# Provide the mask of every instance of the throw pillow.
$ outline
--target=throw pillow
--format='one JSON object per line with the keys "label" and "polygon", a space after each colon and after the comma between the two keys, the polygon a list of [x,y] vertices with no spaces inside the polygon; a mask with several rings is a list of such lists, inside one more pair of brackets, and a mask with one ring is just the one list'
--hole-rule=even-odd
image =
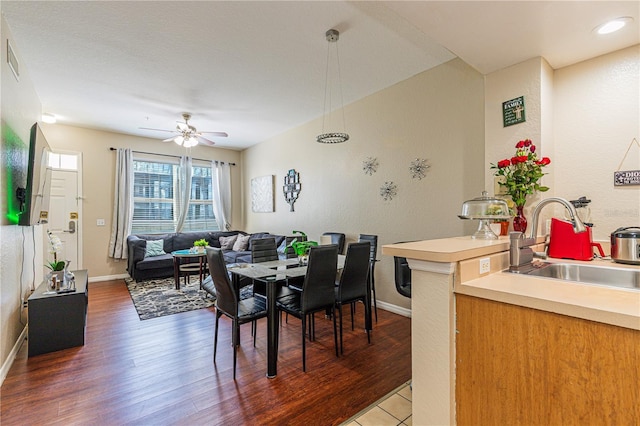
{"label": "throw pillow", "polygon": [[145,257],[153,257],[162,255],[166,254],[163,249],[164,244],[164,240],[147,240],[146,245],[145,253]]}
{"label": "throw pillow", "polygon": [[235,241],[236,243],[237,235],[232,235],[234,236],[224,237],[223,236],[219,237],[220,247],[223,250],[229,250],[233,249],[233,248]]}
{"label": "throw pillow", "polygon": [[236,240],[233,246],[233,251],[246,251],[248,246],[251,235],[238,235]]}

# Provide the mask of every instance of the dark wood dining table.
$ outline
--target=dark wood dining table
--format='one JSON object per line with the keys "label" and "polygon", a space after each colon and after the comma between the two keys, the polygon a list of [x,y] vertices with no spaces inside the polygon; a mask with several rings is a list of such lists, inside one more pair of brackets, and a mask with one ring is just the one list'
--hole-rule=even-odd
{"label": "dark wood dining table", "polygon": [[[276,296],[278,286],[283,284],[288,278],[302,277],[306,275],[307,265],[300,265],[297,258],[293,258],[257,263],[241,263],[228,265],[227,269],[232,275],[234,284],[238,290],[240,278],[244,277],[264,282],[266,283],[267,306],[267,371],[266,376],[274,379],[277,375],[277,345],[279,321],[279,317],[276,311]],[[345,260],[345,256],[339,254],[337,272],[344,267]]]}

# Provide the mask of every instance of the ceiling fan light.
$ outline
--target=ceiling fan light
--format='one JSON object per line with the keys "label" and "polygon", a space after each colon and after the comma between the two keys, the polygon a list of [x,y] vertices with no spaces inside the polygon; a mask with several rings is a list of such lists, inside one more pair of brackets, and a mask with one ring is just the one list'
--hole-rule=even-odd
{"label": "ceiling fan light", "polygon": [[174,142],[179,145],[182,146],[184,142],[184,137],[180,135],[174,138]]}
{"label": "ceiling fan light", "polygon": [[186,148],[189,148],[197,145],[198,143],[197,139],[193,137],[188,137],[186,138],[185,138],[183,146]]}

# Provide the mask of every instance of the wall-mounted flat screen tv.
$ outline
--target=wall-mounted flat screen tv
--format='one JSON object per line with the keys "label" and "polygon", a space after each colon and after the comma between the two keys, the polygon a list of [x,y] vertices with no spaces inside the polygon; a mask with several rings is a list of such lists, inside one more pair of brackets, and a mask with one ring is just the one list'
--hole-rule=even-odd
{"label": "wall-mounted flat screen tv", "polygon": [[18,188],[17,196],[21,204],[21,212],[19,218],[19,225],[24,226],[31,226],[48,222],[51,180],[51,176],[52,172],[49,163],[50,147],[38,123],[36,123],[32,126],[30,134],[29,153],[27,169],[27,179],[25,188]]}

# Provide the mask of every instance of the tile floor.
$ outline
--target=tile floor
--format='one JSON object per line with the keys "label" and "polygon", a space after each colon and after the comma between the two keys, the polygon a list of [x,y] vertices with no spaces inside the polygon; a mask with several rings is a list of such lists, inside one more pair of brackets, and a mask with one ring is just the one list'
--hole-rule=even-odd
{"label": "tile floor", "polygon": [[354,416],[342,425],[344,426],[412,426],[412,412],[411,401],[412,395],[409,381],[371,406]]}

